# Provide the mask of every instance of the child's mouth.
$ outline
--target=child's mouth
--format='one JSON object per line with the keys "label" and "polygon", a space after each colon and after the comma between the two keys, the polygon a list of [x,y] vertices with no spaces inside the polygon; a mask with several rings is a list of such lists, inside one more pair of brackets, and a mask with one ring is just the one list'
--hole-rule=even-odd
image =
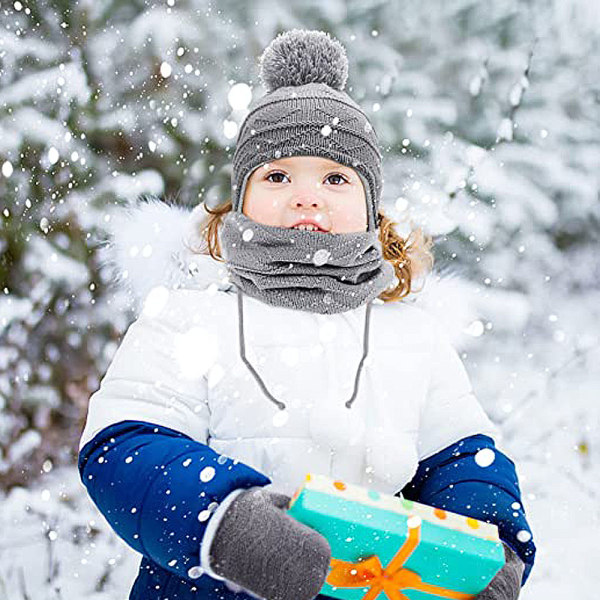
{"label": "child's mouth", "polygon": [[327,231],[320,228],[316,226],[311,224],[306,224],[305,223],[290,227],[293,229],[311,231],[323,233],[327,233]]}

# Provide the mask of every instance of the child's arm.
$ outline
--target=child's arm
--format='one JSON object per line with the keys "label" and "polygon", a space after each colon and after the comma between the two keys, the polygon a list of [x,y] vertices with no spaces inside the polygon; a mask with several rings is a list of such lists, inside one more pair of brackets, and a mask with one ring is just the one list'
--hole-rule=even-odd
{"label": "child's arm", "polygon": [[[98,389],[90,396],[86,424],[79,443],[79,450],[105,427],[123,420],[143,421],[158,424],[178,431],[199,442],[207,443],[209,432],[209,419],[207,371],[212,348],[218,341],[211,338],[208,332],[203,336],[202,320],[195,324],[189,316],[190,310],[186,303],[190,301],[176,291],[168,291],[166,298],[154,290],[146,298],[145,309],[136,321],[129,326],[116,351]],[[203,317],[204,304],[199,299],[198,316]]]}
{"label": "child's arm", "polygon": [[269,478],[245,464],[217,453],[207,445],[209,426],[209,408],[206,397],[208,379],[204,375],[213,354],[211,344],[217,343],[201,325],[202,298],[194,298],[196,310],[191,318],[185,295],[174,293],[159,304],[150,303],[148,310],[128,329],[98,390],[90,399],[87,423],[80,443],[79,472],[91,498],[117,534],[133,548],[164,569],[191,581],[204,572],[212,578],[235,583],[251,595],[269,599],[293,596],[299,600],[309,600],[317,594],[325,579],[331,555],[329,545],[323,536],[296,521],[281,509],[282,495],[258,489],[272,483]]}
{"label": "child's arm", "polygon": [[[516,468],[512,460],[495,445],[501,438],[501,432],[491,421],[475,396],[464,365],[439,323],[433,322],[431,376],[425,402],[421,409],[418,441],[419,467],[413,479],[402,491],[406,498],[497,524],[500,538],[510,547],[525,564],[522,585],[527,580],[534,562],[535,548],[522,504]],[[493,461],[489,464],[484,460],[491,457]],[[481,454],[474,458],[480,450],[486,450]]]}
{"label": "child's arm", "polygon": [[95,504],[117,534],[135,550],[145,555],[165,569],[187,579],[189,568],[200,566],[201,541],[216,505],[241,489],[270,484],[270,479],[241,462],[222,456],[206,445],[195,441],[183,433],[152,423],[129,420],[116,423],[105,428],[83,447],[79,454],[78,466],[81,478]]}
{"label": "child's arm", "polygon": [[489,418],[474,394],[468,374],[458,354],[444,330],[436,320],[431,320],[430,378],[427,392],[421,409],[418,441],[417,446],[419,460],[426,458],[464,437],[481,433],[496,439],[501,438],[501,432]]}
{"label": "child's arm", "polygon": [[[210,503],[220,503],[237,489],[268,485],[272,480],[247,465],[222,457],[207,445],[210,415],[207,400],[206,357],[210,355],[210,344],[215,342],[190,320],[185,296],[170,291],[162,306],[150,303],[140,317],[127,330],[97,391],[90,397],[86,425],[80,441],[79,468],[80,476],[92,499],[117,534],[133,548],[144,554],[169,571],[186,578],[189,567],[200,565],[200,545],[207,525]],[[201,317],[203,308],[200,300],[197,315]]]}
{"label": "child's arm", "polygon": [[[525,564],[521,585],[525,584],[534,563],[536,548],[532,538],[526,539],[531,532],[521,500],[521,496],[515,466],[511,459],[495,447],[494,440],[487,435],[479,434],[464,438],[420,462],[415,476],[401,491],[405,498],[496,524],[502,541],[510,547]],[[475,458],[479,450],[493,451],[494,460],[489,466],[481,467]]]}

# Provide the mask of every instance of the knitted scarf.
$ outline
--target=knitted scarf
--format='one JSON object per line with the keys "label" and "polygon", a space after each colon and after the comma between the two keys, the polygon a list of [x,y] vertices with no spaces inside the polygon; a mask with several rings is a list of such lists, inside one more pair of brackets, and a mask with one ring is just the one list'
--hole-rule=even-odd
{"label": "knitted scarf", "polygon": [[272,305],[325,314],[338,313],[354,309],[372,300],[392,284],[395,278],[393,266],[384,260],[377,230],[370,231],[333,234],[264,225],[254,221],[241,212],[229,212],[224,219],[220,233],[220,242],[231,280],[237,287],[250,296]]}

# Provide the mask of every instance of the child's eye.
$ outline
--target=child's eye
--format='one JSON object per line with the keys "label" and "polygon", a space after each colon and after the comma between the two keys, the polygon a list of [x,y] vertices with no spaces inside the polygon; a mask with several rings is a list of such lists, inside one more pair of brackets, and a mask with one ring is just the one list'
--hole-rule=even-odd
{"label": "child's eye", "polygon": [[[270,178],[279,176],[283,177],[287,177],[288,176],[281,172],[273,172],[268,175],[264,178],[267,180],[274,183],[282,183],[282,180],[274,180]],[[327,176],[326,181],[330,180],[332,178],[339,178],[341,181],[337,184],[333,185],[341,185],[342,181],[348,183],[348,181],[342,174],[334,173]]]}
{"label": "child's eye", "polygon": [[268,175],[267,175],[265,179],[274,183],[281,183],[281,181],[273,181],[269,178],[271,177],[276,176],[281,176],[286,177],[286,175],[284,173],[280,172],[273,172]]}
{"label": "child's eye", "polygon": [[348,181],[343,175],[336,173],[335,173],[328,176],[327,179],[328,180],[333,177],[333,178],[338,177],[344,182],[348,183]]}

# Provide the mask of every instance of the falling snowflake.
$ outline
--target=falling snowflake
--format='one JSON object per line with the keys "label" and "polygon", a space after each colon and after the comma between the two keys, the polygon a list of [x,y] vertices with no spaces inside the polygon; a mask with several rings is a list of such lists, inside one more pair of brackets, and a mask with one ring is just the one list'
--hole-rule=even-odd
{"label": "falling snowflake", "polygon": [[203,510],[199,512],[198,517],[197,517],[200,522],[203,522],[209,519],[211,512],[209,509],[203,509]]}
{"label": "falling snowflake", "polygon": [[519,541],[524,543],[529,541],[532,537],[530,532],[526,530],[519,530],[521,531],[517,532],[516,536]]}
{"label": "falling snowflake", "polygon": [[192,566],[188,571],[188,576],[192,579],[196,579],[200,577],[204,574],[204,569],[200,566]]}
{"label": "falling snowflake", "polygon": [[200,473],[200,480],[203,482],[207,482],[212,480],[215,475],[215,471],[214,467],[208,466],[207,465]]}
{"label": "falling snowflake", "polygon": [[408,200],[404,197],[400,197],[396,200],[395,204],[395,208],[398,212],[402,212],[406,210],[408,207]]}
{"label": "falling snowflake", "polygon": [[252,99],[252,89],[248,84],[241,82],[243,83],[237,83],[233,85],[228,94],[228,102],[233,110],[246,110]]}
{"label": "falling snowflake", "polygon": [[473,337],[477,337],[481,336],[484,332],[485,328],[483,323],[479,320],[475,320],[463,331],[469,335]]}
{"label": "falling snowflake", "polygon": [[207,520],[216,509],[219,505],[219,503],[217,502],[211,502],[206,509],[204,509],[199,513],[197,517],[200,522],[203,522]]}
{"label": "falling snowflake", "polygon": [[53,146],[51,147],[50,147],[47,154],[49,162],[54,165],[59,160],[60,156],[59,151]]}
{"label": "falling snowflake", "polygon": [[313,256],[312,261],[316,266],[321,266],[326,263],[327,263],[332,254],[326,249],[320,249],[315,252]]}
{"label": "falling snowflake", "polygon": [[160,73],[163,78],[167,78],[171,75],[172,71],[172,68],[170,64],[166,62],[162,62],[160,66]]}
{"label": "falling snowflake", "polygon": [[7,160],[2,164],[2,175],[7,178],[8,178],[12,175],[13,171],[13,167],[11,162]]}
{"label": "falling snowflake", "polygon": [[479,450],[475,456],[475,462],[481,467],[488,467],[494,462],[495,458],[495,453],[492,449],[488,448],[483,448],[485,449]]}

